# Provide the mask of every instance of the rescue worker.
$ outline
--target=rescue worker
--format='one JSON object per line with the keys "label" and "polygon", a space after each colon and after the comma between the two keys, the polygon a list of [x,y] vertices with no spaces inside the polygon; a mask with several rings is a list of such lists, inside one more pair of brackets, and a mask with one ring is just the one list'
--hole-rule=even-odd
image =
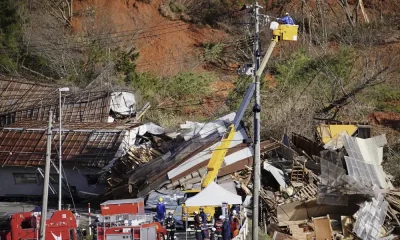
{"label": "rescue worker", "polygon": [[240,205],[236,204],[234,206],[233,204],[232,211],[232,212],[236,211],[238,214],[240,211]]}
{"label": "rescue worker", "polygon": [[224,216],[223,229],[222,234],[223,240],[231,240],[231,228],[229,218],[225,218]]}
{"label": "rescue worker", "polygon": [[205,223],[206,225],[207,221],[207,216],[205,212],[204,213],[204,208],[202,207],[200,207],[200,214],[199,214],[202,218],[203,219],[203,223]]}
{"label": "rescue worker", "polygon": [[172,213],[170,212],[169,211],[167,219],[165,220],[165,224],[167,232],[167,240],[174,240],[174,234],[176,230],[175,221],[175,220]]}
{"label": "rescue worker", "polygon": [[197,211],[195,211],[194,214],[194,224],[196,240],[202,240],[202,224],[203,220],[202,222],[202,217],[199,215]]}
{"label": "rescue worker", "polygon": [[97,215],[95,221],[90,224],[89,227],[92,229],[93,239],[97,239],[97,227],[100,221],[99,219],[99,215]]}
{"label": "rescue worker", "polygon": [[230,225],[231,236],[232,234],[231,238],[235,238],[238,234],[239,233],[239,229],[240,225],[239,224],[239,220],[237,216],[237,214],[235,210],[233,210],[233,213]]}
{"label": "rescue worker", "polygon": [[294,25],[294,21],[293,20],[290,16],[288,12],[286,12],[284,17],[280,18],[277,18],[277,19],[280,23],[290,25]]}
{"label": "rescue worker", "polygon": [[214,227],[216,230],[215,229],[215,234],[218,240],[222,240],[223,239],[222,232],[223,228],[224,220],[225,217],[222,215],[220,215],[218,220],[215,222]]}
{"label": "rescue worker", "polygon": [[200,212],[199,216],[200,215],[202,219],[201,231],[203,240],[204,239],[209,239],[209,235],[207,225],[207,216],[205,212],[204,213],[204,208],[202,207],[200,207]]}
{"label": "rescue worker", "polygon": [[156,207],[157,213],[157,217],[158,221],[162,223],[164,221],[166,210],[165,204],[164,204],[162,196],[161,198],[160,196],[159,201]]}
{"label": "rescue worker", "polygon": [[216,232],[216,228],[214,227],[211,228],[210,240],[217,240],[218,238]]}

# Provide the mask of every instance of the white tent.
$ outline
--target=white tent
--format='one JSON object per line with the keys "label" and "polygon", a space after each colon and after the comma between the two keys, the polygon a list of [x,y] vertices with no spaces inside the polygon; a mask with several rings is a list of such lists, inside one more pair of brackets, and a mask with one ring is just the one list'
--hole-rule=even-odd
{"label": "white tent", "polygon": [[241,196],[234,194],[227,190],[226,190],[214,182],[210,184],[198,194],[192,197],[187,199],[185,203],[186,206],[222,206],[222,203],[225,202],[229,204],[240,204],[242,203]]}

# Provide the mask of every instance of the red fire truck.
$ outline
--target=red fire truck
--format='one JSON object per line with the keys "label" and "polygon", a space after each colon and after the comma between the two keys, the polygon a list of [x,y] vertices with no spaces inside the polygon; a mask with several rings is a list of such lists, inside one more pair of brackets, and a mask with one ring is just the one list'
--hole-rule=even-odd
{"label": "red fire truck", "polygon": [[[39,239],[40,225],[40,212],[24,212],[22,213],[18,213],[11,215],[11,217],[2,221],[2,230],[0,233],[1,240],[26,240]],[[62,210],[56,211],[46,220],[46,227],[45,240],[77,240],[77,233],[76,235],[77,223],[74,214],[68,210]]]}
{"label": "red fire truck", "polygon": [[160,223],[153,220],[154,216],[149,214],[145,214],[144,207],[144,198],[139,198],[137,199],[111,200],[101,204],[101,214],[97,220],[97,240],[163,240],[166,236],[166,230]]}

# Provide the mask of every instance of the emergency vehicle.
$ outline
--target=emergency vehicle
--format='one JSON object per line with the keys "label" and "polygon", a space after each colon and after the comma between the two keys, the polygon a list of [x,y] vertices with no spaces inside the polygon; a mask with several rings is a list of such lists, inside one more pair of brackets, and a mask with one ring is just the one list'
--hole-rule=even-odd
{"label": "emergency vehicle", "polygon": [[[2,228],[0,234],[1,240],[26,240],[39,239],[40,227],[40,222],[41,212],[20,212],[12,215],[8,218],[2,221]],[[59,211],[55,211],[46,221],[46,227],[45,240],[78,240],[77,233],[77,223],[74,215],[71,211],[67,210],[61,210]]]}
{"label": "emergency vehicle", "polygon": [[154,221],[154,215],[149,214],[145,214],[144,205],[144,198],[139,198],[137,199],[111,200],[101,204],[101,213],[98,217],[96,225],[97,229],[97,240],[161,240],[165,239],[167,231],[159,222]]}

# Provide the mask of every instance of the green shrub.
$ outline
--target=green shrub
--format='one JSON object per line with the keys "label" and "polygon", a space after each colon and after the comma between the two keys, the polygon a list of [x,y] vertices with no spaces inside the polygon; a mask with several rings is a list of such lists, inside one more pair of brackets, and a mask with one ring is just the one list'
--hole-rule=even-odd
{"label": "green shrub", "polygon": [[16,71],[18,67],[17,63],[20,57],[20,50],[21,46],[22,36],[21,20],[18,12],[19,10],[18,1],[8,0],[0,1],[0,70],[7,71]]}
{"label": "green shrub", "polygon": [[315,57],[310,56],[303,50],[295,52],[289,57],[289,59],[281,63],[276,64],[276,71],[277,69],[276,79],[278,83],[278,87],[284,90],[295,90],[299,88],[305,87],[312,82],[317,86],[314,90],[316,96],[328,95],[340,90],[339,88],[332,89],[333,82],[337,81],[337,79],[341,79],[343,85],[350,82],[350,73],[354,64],[356,57],[354,50],[350,48],[343,48],[339,51],[334,53],[330,53]]}
{"label": "green shrub", "polygon": [[214,75],[207,73],[199,73],[199,74],[192,72],[183,72],[176,75],[167,79],[163,82],[164,86],[165,94],[169,97],[180,100],[185,99],[192,98],[198,98],[207,95],[212,91],[211,84],[216,79]]}
{"label": "green shrub", "polygon": [[161,94],[162,96],[162,79],[158,77],[152,75],[148,73],[139,73],[131,72],[127,77],[129,80],[130,84],[140,95],[145,101],[150,101],[154,103],[156,101],[156,97],[160,95]]}
{"label": "green shrub", "polygon": [[171,1],[169,4],[169,6],[172,12],[177,13],[183,13],[186,9],[186,8],[182,3],[175,1]]}
{"label": "green shrub", "polygon": [[399,86],[383,85],[378,85],[373,88],[367,93],[366,97],[373,100],[375,103],[375,107],[380,111],[384,111],[395,112],[400,113],[400,88]]}
{"label": "green shrub", "polygon": [[221,43],[208,43],[204,44],[204,51],[203,55],[204,61],[211,63],[215,63],[216,62],[220,59],[224,49],[225,45]]}

